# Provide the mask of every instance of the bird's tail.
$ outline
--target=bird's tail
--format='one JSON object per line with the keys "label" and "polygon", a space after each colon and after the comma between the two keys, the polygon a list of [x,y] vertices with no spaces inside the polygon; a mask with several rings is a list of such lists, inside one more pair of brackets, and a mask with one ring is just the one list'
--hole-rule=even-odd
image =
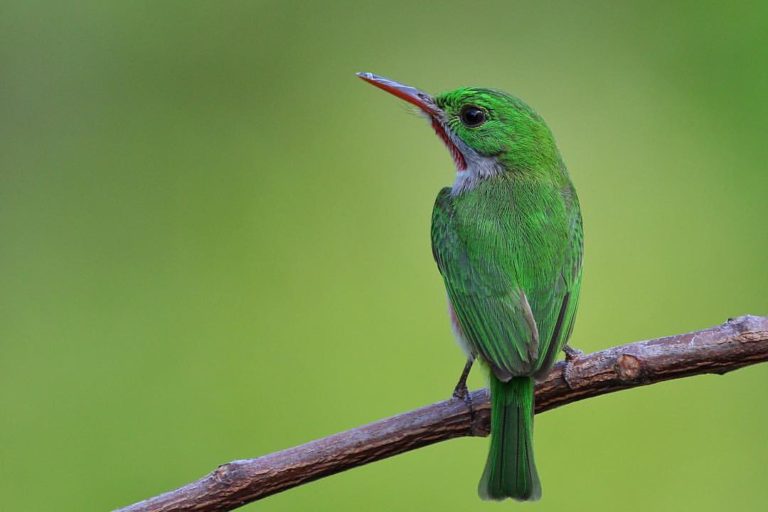
{"label": "bird's tail", "polygon": [[479,485],[478,491],[481,498],[489,500],[501,500],[508,497],[521,501],[534,501],[541,497],[541,487],[534,460],[532,441],[534,402],[534,380],[530,377],[514,377],[508,382],[504,383],[491,374],[490,380],[491,402],[491,444],[486,466]]}

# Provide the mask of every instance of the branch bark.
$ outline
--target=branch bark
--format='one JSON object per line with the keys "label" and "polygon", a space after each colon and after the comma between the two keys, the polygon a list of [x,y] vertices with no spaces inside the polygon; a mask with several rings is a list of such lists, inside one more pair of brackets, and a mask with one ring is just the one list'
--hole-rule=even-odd
{"label": "branch bark", "polygon": [[[462,436],[486,436],[489,431],[489,403],[487,389],[470,393],[472,408],[459,399],[447,400],[299,446],[253,459],[234,461],[220,466],[210,474],[183,487],[118,510],[118,512],[227,511],[259,499],[326,476],[427,445]],[[536,412],[540,413],[572,402],[612,392],[671,379],[710,373],[721,374],[753,364],[768,361],[768,317],[742,316],[710,329],[684,334],[632,343],[577,357],[569,363],[561,362],[554,367],[545,380],[536,385]]]}

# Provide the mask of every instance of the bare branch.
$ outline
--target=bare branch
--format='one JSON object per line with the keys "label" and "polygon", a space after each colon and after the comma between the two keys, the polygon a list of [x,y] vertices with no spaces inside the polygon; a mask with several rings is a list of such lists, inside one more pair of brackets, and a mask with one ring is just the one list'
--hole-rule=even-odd
{"label": "bare branch", "polygon": [[[199,480],[180,488],[121,509],[117,512],[227,511],[259,499],[326,476],[427,445],[458,437],[487,435],[489,428],[489,404],[487,390],[471,392],[471,410],[464,401],[456,399],[444,401],[299,446],[253,459],[234,461],[223,465]],[[578,357],[569,363],[559,363],[536,388],[536,412],[540,413],[568,403],[620,390],[667,380],[708,373],[720,374],[768,360],[768,317],[743,316],[706,330],[629,344]]]}

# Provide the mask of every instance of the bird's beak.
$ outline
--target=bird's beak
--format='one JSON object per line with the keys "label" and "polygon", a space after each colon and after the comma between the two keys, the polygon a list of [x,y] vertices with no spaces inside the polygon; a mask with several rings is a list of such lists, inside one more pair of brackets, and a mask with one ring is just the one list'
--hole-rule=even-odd
{"label": "bird's beak", "polygon": [[356,75],[363,80],[412,104],[416,106],[424,112],[434,119],[442,114],[441,110],[435,103],[433,98],[428,94],[420,90],[368,72],[360,72]]}

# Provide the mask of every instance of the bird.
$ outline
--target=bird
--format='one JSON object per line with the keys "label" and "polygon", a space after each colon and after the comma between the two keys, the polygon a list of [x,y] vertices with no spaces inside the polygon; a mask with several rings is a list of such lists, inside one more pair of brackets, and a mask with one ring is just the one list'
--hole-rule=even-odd
{"label": "bird", "polygon": [[579,353],[566,344],[573,330],[582,280],[583,226],[578,197],[552,133],[542,117],[519,98],[493,88],[463,87],[433,96],[419,89],[364,71],[357,77],[415,106],[425,116],[450,153],[456,170],[454,183],[438,192],[431,218],[432,253],[445,285],[453,331],[468,357],[453,396],[468,400],[466,379],[475,360],[488,370],[491,410],[491,445],[477,492],[482,499],[534,501],[541,497],[541,486],[533,454],[534,383],[547,375],[562,350],[569,361]]}

